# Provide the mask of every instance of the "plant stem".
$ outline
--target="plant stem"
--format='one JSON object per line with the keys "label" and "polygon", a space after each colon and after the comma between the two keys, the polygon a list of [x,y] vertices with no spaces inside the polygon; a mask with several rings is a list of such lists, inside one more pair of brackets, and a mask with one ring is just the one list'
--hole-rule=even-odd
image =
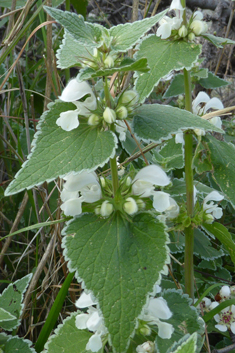
{"label": "plant stem", "polygon": [[[192,162],[193,160],[193,136],[189,131],[184,134],[185,144],[185,173],[186,187],[187,209],[187,213],[189,217],[192,217],[194,208],[194,199],[193,176]],[[185,229],[185,257],[184,261],[185,265],[185,289],[187,294],[192,298],[194,297],[194,268],[193,261],[194,239],[194,230],[191,225]],[[190,73],[185,68],[184,71],[185,97],[185,110],[192,111],[191,83]]]}
{"label": "plant stem", "polygon": [[[119,183],[118,182],[118,172],[117,165],[116,154],[115,157],[110,159],[110,165],[112,177],[113,190],[113,194],[115,197],[116,191],[117,193]],[[109,88],[107,80],[107,77],[105,77],[104,86],[104,92],[105,96],[106,104],[109,108],[111,107],[110,96]],[[115,131],[114,124],[111,125],[111,129],[113,132]]]}

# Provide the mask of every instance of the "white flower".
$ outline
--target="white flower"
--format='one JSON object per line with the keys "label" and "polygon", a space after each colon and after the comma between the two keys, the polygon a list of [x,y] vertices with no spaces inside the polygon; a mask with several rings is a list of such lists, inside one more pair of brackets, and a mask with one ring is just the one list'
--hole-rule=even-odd
{"label": "white flower", "polygon": [[178,10],[182,11],[185,9],[182,7],[181,0],[172,0],[172,2],[170,6],[170,10]]}
{"label": "white flower", "polygon": [[124,121],[119,120],[115,123],[115,127],[116,131],[119,135],[119,140],[121,141],[125,141],[126,139],[127,126],[126,125]]}
{"label": "white flower", "polygon": [[190,26],[190,29],[192,29],[193,33],[198,36],[207,32],[208,28],[208,26],[206,22],[199,20],[193,20]]}
{"label": "white flower", "polygon": [[[223,103],[217,98],[215,97],[211,98],[204,92],[202,91],[198,93],[198,94],[194,101],[192,103],[192,109],[194,114],[202,116],[202,115],[206,114],[209,109],[212,109],[219,110],[224,108]],[[222,124],[221,119],[220,117],[215,117],[209,120],[209,122],[210,122],[216,126],[221,128]],[[198,136],[202,136],[205,135],[205,131],[201,129],[195,129],[194,131]]]}
{"label": "white flower", "polygon": [[162,168],[156,165],[149,165],[149,166],[142,168],[136,175],[133,181],[132,190],[133,194],[135,195],[139,195],[143,197],[148,197],[152,195],[153,195],[154,189],[154,185],[161,186],[165,186],[169,184],[170,183],[170,179],[162,169]]}
{"label": "white flower", "polygon": [[165,339],[169,339],[171,336],[174,330],[173,326],[171,324],[160,321],[160,319],[166,320],[170,318],[171,318],[172,314],[169,308],[165,299],[161,297],[157,298],[153,298],[151,296],[147,305],[144,309],[142,314],[140,315],[140,319],[144,321],[148,322],[149,325],[157,325],[158,327],[158,334],[161,338]]}
{"label": "white flower", "polygon": [[179,30],[178,32],[179,36],[183,38],[187,36],[188,32],[188,31],[185,25],[182,25]]}
{"label": "white flower", "polygon": [[[66,87],[64,89],[62,93],[59,97],[61,101],[67,102],[71,102],[78,108],[72,111],[62,112],[57,120],[56,124],[66,131],[71,131],[79,126],[79,122],[78,117],[79,115],[88,116],[90,115],[90,111],[96,109],[97,105],[95,96],[91,88],[88,83],[84,81],[79,83],[75,77],[74,79],[70,80]],[[88,94],[91,95],[83,102],[77,101]]]}
{"label": "white flower", "polygon": [[102,194],[100,185],[97,177],[94,172],[83,172],[79,174],[71,174],[65,177],[66,182],[61,193],[61,199],[63,202],[61,208],[66,216],[74,216],[78,215],[82,213],[82,202],[92,203],[97,201],[101,198]]}
{"label": "white flower", "polygon": [[[214,219],[218,219],[222,217],[223,213],[223,212],[222,208],[215,204],[214,203],[213,201],[222,201],[224,198],[224,196],[223,196],[216,191],[213,191],[210,193],[204,198],[203,203],[203,209],[207,214],[211,213]],[[211,201],[213,202],[210,202]]]}
{"label": "white flower", "polygon": [[104,61],[104,65],[106,68],[110,68],[114,66],[114,57],[113,59],[112,55],[108,55]]}
{"label": "white flower", "polygon": [[181,26],[183,19],[183,15],[184,9],[181,4],[181,0],[173,0],[170,7],[170,11],[171,10],[175,9],[176,17],[171,18],[168,16],[164,16],[159,22],[160,26],[157,31],[156,35],[161,37],[162,39],[166,39],[170,37],[172,30],[178,30]]}
{"label": "white flower", "polygon": [[90,295],[83,292],[81,296],[76,303],[76,306],[79,308],[89,307],[88,312],[86,313],[77,314],[75,324],[78,329],[87,329],[94,333],[90,338],[86,346],[86,349],[95,352],[99,351],[102,347],[102,335],[106,334],[107,330],[103,323],[103,321],[99,314],[98,310],[91,305],[97,305],[97,302],[94,302]]}
{"label": "white flower", "polygon": [[138,345],[136,349],[136,352],[139,353],[153,353],[155,349],[155,347],[154,342],[148,341],[146,343],[145,341],[142,345]]}

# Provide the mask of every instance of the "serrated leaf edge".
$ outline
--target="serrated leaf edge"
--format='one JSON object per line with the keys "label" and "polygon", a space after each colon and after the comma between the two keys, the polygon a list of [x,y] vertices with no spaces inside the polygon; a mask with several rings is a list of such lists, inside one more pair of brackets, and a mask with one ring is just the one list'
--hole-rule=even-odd
{"label": "serrated leaf edge", "polygon": [[[66,238],[68,235],[65,233],[70,223],[74,221],[74,219],[79,219],[84,215],[90,213],[86,212],[81,214],[66,222],[64,227],[61,233],[64,237],[63,237],[61,245],[64,250],[63,253],[64,258],[67,263],[68,268],[70,273],[75,272],[75,277],[77,281],[81,283],[81,287],[85,290],[87,294],[91,294],[92,299],[98,303],[96,304],[99,315],[103,320],[105,322],[103,314],[99,304],[99,300],[95,296],[92,290],[88,290],[82,277],[80,277],[76,268],[72,268],[70,259],[67,257]],[[159,274],[158,280],[154,283],[152,292],[148,292],[146,295],[146,302],[142,308],[139,314],[135,319],[136,323],[135,322],[135,327],[133,331],[130,335],[126,348],[127,349],[130,343],[131,338],[134,338],[135,332],[138,327],[138,318],[144,310],[144,309],[148,304],[150,297],[155,295],[156,293],[155,285],[161,283],[162,275],[168,275],[168,271],[167,264],[170,264],[171,260],[170,259],[170,250],[167,245],[170,241],[169,235],[167,232],[167,228],[165,224],[163,224],[165,227],[164,232],[166,236],[166,241],[165,245],[166,251],[166,259],[165,264]],[[112,345],[110,334],[109,333],[108,340],[110,345]],[[113,346],[113,353],[119,353],[114,348]],[[151,212],[140,212],[143,213],[147,213],[151,214]],[[73,236],[72,234],[68,236]]]}
{"label": "serrated leaf edge", "polygon": [[[149,96],[162,78],[169,74],[170,72],[175,71],[179,71],[185,68],[186,70],[190,70],[197,61],[201,53],[199,53],[196,58],[191,64],[189,67],[187,67],[183,66],[176,69],[173,69],[168,72],[158,80],[149,92],[140,102],[141,103],[143,103]],[[146,40],[150,37],[155,36],[154,34],[150,34],[142,39],[141,42],[138,43],[136,47],[136,51],[133,57],[134,57],[135,60],[140,48],[140,46],[144,40]],[[134,87],[136,90],[136,86],[139,78],[141,74],[140,74],[136,71],[135,71],[133,76],[134,80]],[[151,71],[150,72],[151,74]]]}
{"label": "serrated leaf edge", "polygon": [[103,167],[109,160],[110,159],[114,158],[116,150],[118,146],[118,139],[116,135],[116,134],[111,131],[110,131],[114,138],[114,143],[115,145],[111,154],[105,161],[101,163],[96,165],[94,168],[88,169],[84,169],[78,172],[71,171],[71,172],[63,174],[60,174],[55,177],[46,179],[46,180],[38,182],[39,183],[29,185],[25,189],[25,187],[13,192],[9,191],[9,189],[13,183],[17,180],[18,175],[22,172],[22,170],[29,161],[31,158],[37,146],[37,144],[38,136],[42,134],[42,132],[41,127],[45,120],[47,115],[50,111],[50,109],[56,102],[60,102],[60,100],[55,100],[55,102],[50,102],[47,107],[48,107],[48,110],[43,113],[37,126],[37,132],[35,133],[34,138],[31,145],[31,151],[29,155],[27,156],[27,160],[23,163],[20,169],[16,174],[14,178],[5,191],[4,195],[7,196],[13,195],[18,193],[24,190],[28,190],[32,189],[32,188],[40,185],[44,182],[48,182],[48,183],[56,179],[57,177],[62,178],[70,174],[78,174],[84,172],[84,171],[89,172],[95,171],[98,167]]}
{"label": "serrated leaf edge", "polygon": [[[6,292],[9,287],[11,287],[16,284],[24,278],[27,277],[29,277],[26,285],[24,291],[21,292],[21,302],[20,307],[21,309],[19,315],[20,316],[24,307],[24,304],[22,302],[24,294],[25,293],[29,283],[31,279],[33,274],[31,273],[14,282],[9,284],[3,291],[0,295],[0,302],[3,295],[5,291]],[[19,323],[20,323],[20,319],[15,318],[17,319],[17,322],[15,326],[10,329],[7,330],[10,331],[11,331],[18,327]]]}

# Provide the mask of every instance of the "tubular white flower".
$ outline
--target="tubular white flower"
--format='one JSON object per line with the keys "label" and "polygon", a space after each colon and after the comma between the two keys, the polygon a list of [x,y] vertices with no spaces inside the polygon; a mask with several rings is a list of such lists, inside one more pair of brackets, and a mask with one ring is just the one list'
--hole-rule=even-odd
{"label": "tubular white flower", "polygon": [[[210,193],[204,198],[203,203],[203,210],[207,213],[211,213],[214,218],[217,219],[221,218],[223,214],[223,212],[222,208],[215,204],[214,203],[213,201],[218,201],[222,201],[224,198],[224,196],[223,196],[216,191],[213,191]],[[210,201],[212,201],[213,202],[207,203]]]}
{"label": "tubular white flower", "polygon": [[[61,199],[63,202],[61,208],[66,216],[74,216],[78,215],[82,213],[82,202],[92,203],[98,201],[102,197],[102,193],[100,185],[97,177],[94,172],[81,172],[83,173],[73,175],[73,173],[65,177],[66,182],[64,185],[63,190],[61,194]],[[79,192],[82,195],[79,198]]]}
{"label": "tubular white flower", "polygon": [[[97,105],[95,96],[93,93],[91,88],[88,83],[84,81],[79,83],[75,77],[74,79],[70,80],[66,87],[64,89],[62,93],[59,97],[61,101],[67,102],[71,102],[78,108],[72,111],[62,112],[56,122],[56,124],[66,131],[70,131],[78,127],[79,123],[78,116],[81,115],[87,116],[90,114],[90,110],[96,109]],[[89,94],[91,96],[86,98],[84,102],[80,102],[76,101]]]}
{"label": "tubular white flower", "polygon": [[170,195],[164,192],[160,191],[153,191],[153,207],[159,212],[163,212],[167,210],[170,206]]}
{"label": "tubular white flower", "polygon": [[178,10],[182,11],[185,9],[182,7],[181,0],[172,0],[170,7],[170,10]]}
{"label": "tubular white flower", "polygon": [[164,16],[159,22],[160,25],[157,31],[156,35],[160,37],[162,38],[160,39],[166,39],[170,37],[172,29],[173,30],[178,30],[181,26],[183,19],[183,15],[184,9],[181,4],[181,0],[173,0],[170,7],[170,10],[174,9],[176,14],[176,16],[172,18],[168,16]]}
{"label": "tubular white flower", "polygon": [[144,321],[148,322],[149,325],[157,325],[158,327],[158,334],[161,338],[168,339],[170,338],[174,330],[173,326],[169,323],[161,322],[160,319],[166,320],[170,318],[171,318],[172,314],[169,308],[165,299],[161,297],[157,298],[153,298],[151,297],[147,305],[144,309],[143,313],[140,315],[140,319]]}
{"label": "tubular white flower", "polygon": [[169,184],[170,183],[170,179],[162,169],[162,168],[156,165],[149,165],[149,166],[142,168],[136,175],[133,181],[132,190],[133,194],[135,195],[139,195],[143,197],[148,197],[152,195],[154,190],[154,185],[161,186],[165,186]]}
{"label": "tubular white flower", "polygon": [[84,314],[85,313],[77,314],[75,324],[78,329],[87,329],[95,334],[91,336],[86,346],[86,349],[95,352],[99,351],[102,347],[102,335],[106,334],[107,330],[103,323],[103,321],[99,314],[97,309],[91,306],[98,303],[92,300],[91,294],[86,294],[84,291],[78,300],[77,299],[76,305],[78,308],[82,308],[89,307],[88,312]]}
{"label": "tubular white flower", "polygon": [[[202,116],[202,115],[206,114],[209,109],[211,109],[220,110],[224,108],[223,104],[218,98],[214,97],[210,99],[210,98],[204,91],[198,93],[197,97],[195,99],[192,103],[192,109],[194,114]],[[220,117],[214,117],[207,121],[220,128],[222,127],[222,122]],[[201,129],[195,129],[194,132],[199,136],[203,136],[205,135],[205,131]]]}
{"label": "tubular white flower", "polygon": [[92,299],[91,294],[91,293],[86,294],[84,291],[76,302],[75,304],[77,308],[85,308],[90,306],[95,305],[98,303]]}

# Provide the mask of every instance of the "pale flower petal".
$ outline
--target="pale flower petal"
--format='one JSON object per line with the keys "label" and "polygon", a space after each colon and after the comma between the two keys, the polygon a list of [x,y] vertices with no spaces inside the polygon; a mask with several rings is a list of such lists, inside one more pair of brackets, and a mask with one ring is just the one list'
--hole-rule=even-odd
{"label": "pale flower petal", "polygon": [[77,110],[72,110],[74,111],[68,111],[60,113],[60,117],[56,120],[56,124],[66,131],[70,131],[78,127],[79,125],[78,114]]}
{"label": "pale flower petal", "polygon": [[61,193],[60,197],[63,203],[64,202],[65,202],[71,199],[75,199],[78,198],[78,191],[73,191],[71,192],[65,189],[63,189]]}
{"label": "pale flower petal", "polygon": [[165,186],[169,184],[170,183],[170,179],[169,178],[163,170],[162,168],[156,165],[150,165],[141,169],[136,175],[133,181],[135,181],[134,182],[138,180],[145,181],[152,184],[153,185],[161,186]]}
{"label": "pale flower petal", "polygon": [[222,129],[222,123],[221,118],[216,116],[216,117],[211,118],[209,121],[211,123],[215,126],[221,129]]}
{"label": "pale flower petal", "polygon": [[158,326],[158,333],[159,337],[161,337],[163,339],[170,339],[172,334],[173,334],[174,330],[174,327],[170,324],[165,322],[161,322],[159,319],[159,322],[157,326]]}
{"label": "pale flower petal", "polygon": [[209,95],[207,94],[203,91],[202,91],[200,92],[199,92],[197,96],[193,102],[192,103],[192,109],[194,114],[198,114],[200,109],[201,109],[200,104],[203,103],[207,103],[210,99]]}
{"label": "pale flower petal", "polygon": [[181,0],[173,0],[170,6],[170,10],[174,9],[175,10],[179,10],[183,11],[185,9],[182,7]]}
{"label": "pale flower petal", "polygon": [[153,207],[159,212],[163,212],[167,210],[170,206],[170,195],[164,192],[158,191],[154,191],[153,194]]}
{"label": "pale flower petal", "polygon": [[84,291],[76,302],[75,304],[77,308],[84,308],[94,305],[98,304],[97,303],[97,301],[94,301],[92,298],[91,293],[86,294]]}
{"label": "pale flower petal", "polygon": [[71,174],[63,178],[67,181],[65,182],[64,188],[69,191],[75,191],[80,190],[87,185],[91,184],[95,184],[98,183],[98,179],[96,174],[94,173],[96,172],[84,172],[86,171],[79,173],[75,174]]}
{"label": "pale flower petal", "polygon": [[62,92],[61,96],[59,96],[59,99],[66,102],[73,102],[83,97],[88,94],[93,94],[92,90],[90,86],[86,81],[78,82],[76,78],[70,80]]}
{"label": "pale flower petal", "polygon": [[193,15],[193,19],[196,20],[202,20],[203,18],[203,13],[200,11],[195,11]]}
{"label": "pale flower petal", "polygon": [[210,99],[206,104],[204,108],[204,113],[206,113],[209,109],[213,109],[220,110],[224,108],[224,106],[222,102],[218,98],[214,97]]}
{"label": "pale flower petal", "polygon": [[91,93],[91,97],[86,98],[84,102],[78,102],[74,101],[73,103],[77,106],[77,110],[79,115],[88,116],[91,114],[91,111],[96,109],[97,105],[96,98],[92,91]]}
{"label": "pale flower petal", "polygon": [[80,190],[81,192],[82,197],[83,195],[84,202],[91,203],[98,201],[102,196],[101,188],[98,182],[95,184],[89,184],[84,187]]}
{"label": "pale flower petal", "polygon": [[157,30],[156,35],[162,39],[168,39],[166,38],[170,37],[171,33],[171,24],[169,22],[165,22],[164,24],[163,22]]}
{"label": "pale flower petal", "polygon": [[222,332],[226,332],[227,330],[227,326],[219,324],[215,325],[216,328]]}
{"label": "pale flower petal", "polygon": [[124,121],[118,120],[115,125],[116,132],[119,134],[119,140],[121,141],[125,141],[126,139],[127,126],[126,125]]}
{"label": "pale flower petal", "polygon": [[171,318],[172,314],[169,308],[165,299],[161,297],[157,298],[150,298],[149,301],[147,308],[149,314],[157,318],[162,319],[166,319],[164,320]]}
{"label": "pale flower petal", "polygon": [[95,333],[95,334],[91,336],[86,346],[86,350],[89,350],[93,352],[98,352],[102,347],[102,342],[101,337],[100,335]]}
{"label": "pale flower petal", "polygon": [[184,142],[184,136],[183,132],[179,132],[181,133],[176,133],[175,138],[175,142],[176,144],[180,143],[184,145],[185,140]]}
{"label": "pale flower petal", "polygon": [[100,317],[97,309],[93,308],[93,309],[87,321],[87,326],[88,330],[92,331],[93,332],[97,331],[101,326],[102,324],[102,318]]}
{"label": "pale flower petal", "polygon": [[213,191],[207,195],[204,199],[203,203],[205,204],[209,201],[213,200],[214,201],[222,201],[224,199],[224,195],[223,197],[218,191]]}
{"label": "pale flower petal", "polygon": [[61,205],[60,208],[63,210],[65,215],[68,216],[74,216],[78,215],[82,213],[82,204],[83,198],[79,197],[81,198],[72,199],[68,200]]}
{"label": "pale flower petal", "polygon": [[235,334],[235,323],[233,322],[230,327],[233,334]]}
{"label": "pale flower petal", "polygon": [[87,321],[89,317],[89,315],[87,314],[78,314],[76,317],[75,324],[78,329],[86,329],[87,327]]}

